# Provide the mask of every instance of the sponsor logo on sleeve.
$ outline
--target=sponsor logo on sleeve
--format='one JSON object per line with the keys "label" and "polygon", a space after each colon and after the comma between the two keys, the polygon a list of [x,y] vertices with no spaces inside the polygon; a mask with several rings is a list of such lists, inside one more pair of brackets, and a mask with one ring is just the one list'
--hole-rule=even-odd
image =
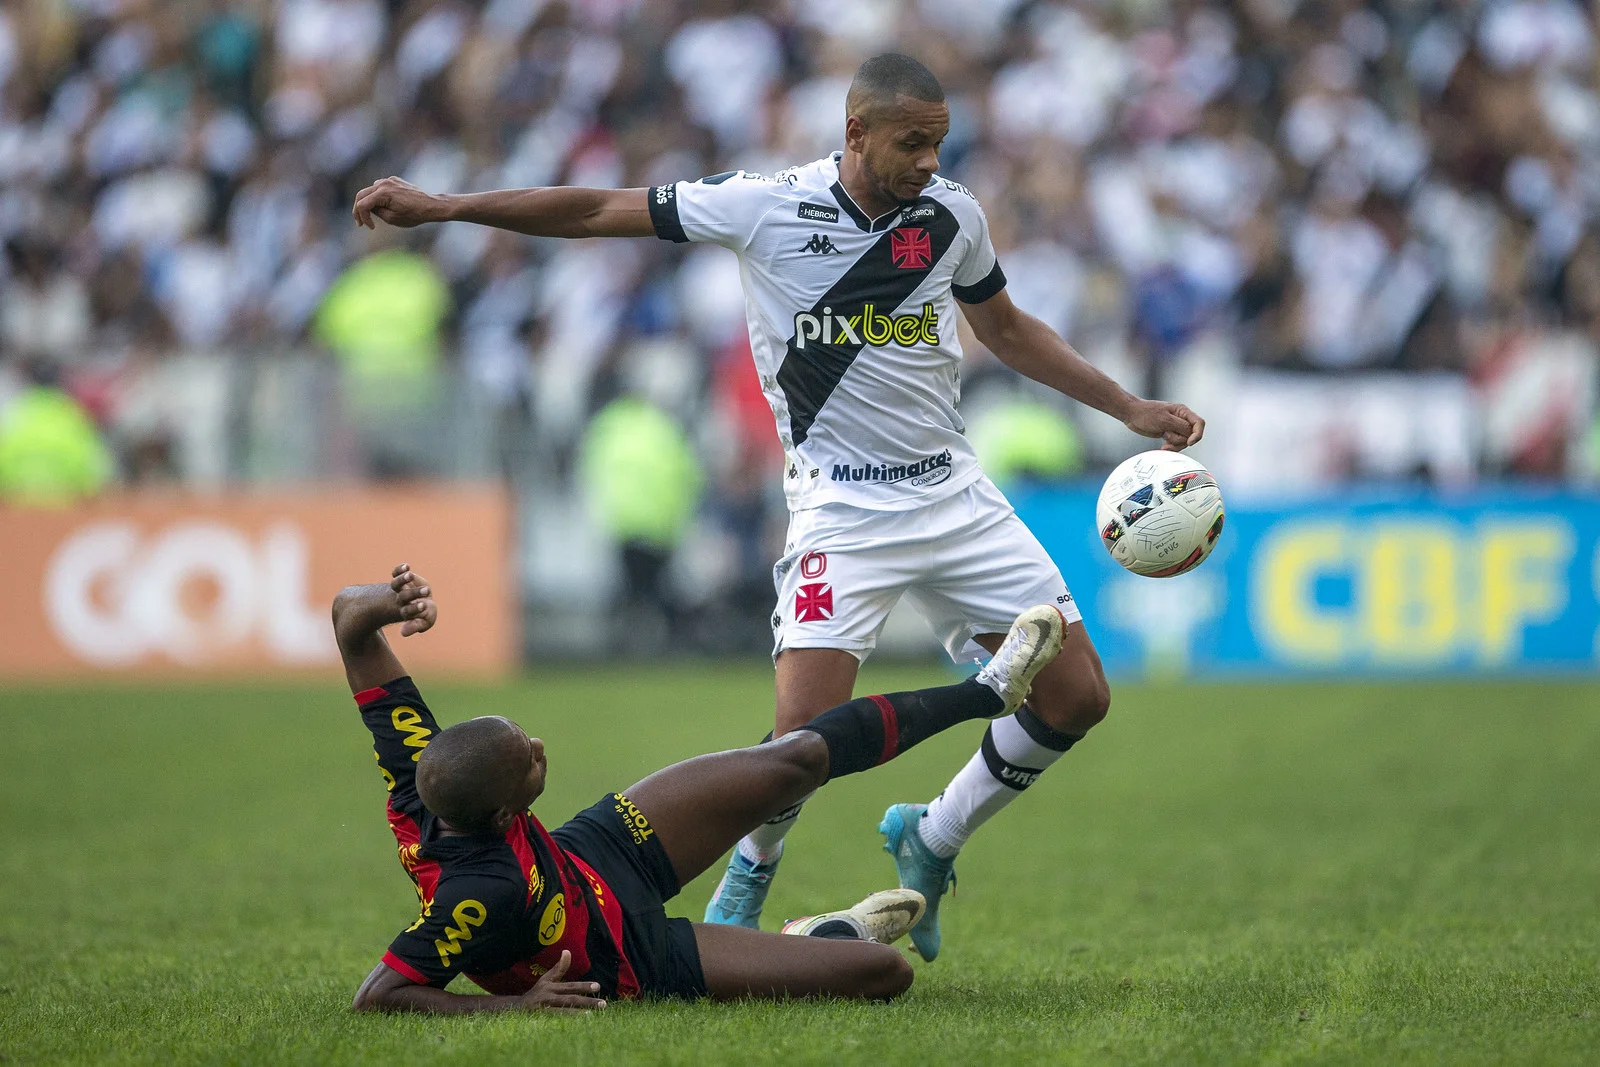
{"label": "sponsor logo on sleeve", "polygon": [[797,210],[799,218],[817,222],[837,223],[839,219],[839,208],[807,202],[801,202],[798,206]]}
{"label": "sponsor logo on sleeve", "polygon": [[443,966],[450,967],[453,961],[451,957],[462,952],[462,942],[471,940],[473,928],[480,926],[486,921],[487,909],[480,901],[468,899],[458,904],[452,912],[452,917],[457,925],[445,927],[445,939],[436,939],[434,943]]}

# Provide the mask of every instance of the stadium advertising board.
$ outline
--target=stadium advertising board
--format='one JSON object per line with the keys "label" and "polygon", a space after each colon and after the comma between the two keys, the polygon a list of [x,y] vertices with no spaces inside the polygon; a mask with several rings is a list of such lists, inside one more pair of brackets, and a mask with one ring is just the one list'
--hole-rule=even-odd
{"label": "stadium advertising board", "polygon": [[1457,498],[1436,495],[1346,496],[1264,505],[1229,502],[1224,533],[1212,558],[1194,572],[1171,579],[1142,579],[1116,567],[1097,538],[1092,490],[1013,492],[1018,511],[1059,563],[1086,616],[1108,671],[1118,673],[1408,673],[1583,672],[1600,668],[1600,498],[1504,490]]}
{"label": "stadium advertising board", "polygon": [[103,674],[198,674],[266,677],[288,670],[337,670],[339,660],[329,619],[330,598],[345,584],[383,579],[396,562],[408,562],[435,585],[445,625],[405,647],[406,663],[435,672],[481,675],[502,672],[514,664],[514,582],[508,562],[508,505],[499,489],[445,487],[209,496],[127,495],[68,510],[0,510],[0,586],[7,590],[7,609],[0,616],[0,680],[85,678]]}

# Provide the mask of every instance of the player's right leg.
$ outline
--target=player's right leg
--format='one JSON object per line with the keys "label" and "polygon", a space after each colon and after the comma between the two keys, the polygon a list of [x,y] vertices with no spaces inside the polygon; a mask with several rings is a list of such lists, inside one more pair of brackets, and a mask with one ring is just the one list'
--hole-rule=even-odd
{"label": "player's right leg", "polygon": [[[773,568],[777,602],[773,618],[776,679],[776,715],[772,737],[781,737],[831,708],[850,700],[860,662],[869,655],[893,605],[898,601],[908,576],[904,564],[886,556],[896,541],[912,530],[913,522],[904,515],[882,516],[837,503],[796,513],[791,519],[785,554]],[[763,906],[783,851],[784,838],[797,821],[805,797],[741,839],[706,910],[704,921],[758,927]]]}
{"label": "player's right leg", "polygon": [[914,980],[913,968],[903,954],[893,947],[873,941],[766,933],[730,925],[701,923],[693,927],[707,994],[718,1000],[822,996],[888,1000],[904,992]]}

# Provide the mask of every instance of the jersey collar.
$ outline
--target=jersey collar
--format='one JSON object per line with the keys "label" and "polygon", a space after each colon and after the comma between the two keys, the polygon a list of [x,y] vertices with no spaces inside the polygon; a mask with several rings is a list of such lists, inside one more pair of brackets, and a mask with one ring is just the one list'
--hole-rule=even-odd
{"label": "jersey collar", "polygon": [[860,230],[870,233],[888,229],[891,224],[899,215],[902,209],[897,207],[874,219],[866,215],[844,188],[841,181],[835,180],[830,190],[836,201],[845,212],[855,223]]}

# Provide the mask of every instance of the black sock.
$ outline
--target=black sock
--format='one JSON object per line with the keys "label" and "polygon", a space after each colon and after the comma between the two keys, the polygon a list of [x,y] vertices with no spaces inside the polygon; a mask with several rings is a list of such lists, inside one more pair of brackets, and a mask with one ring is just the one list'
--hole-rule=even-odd
{"label": "black sock", "polygon": [[997,715],[1005,708],[1002,699],[986,685],[971,679],[956,685],[860,698],[829,710],[801,728],[820,734],[828,746],[830,758],[829,779],[866,770],[894,758],[918,743],[960,722]]}

